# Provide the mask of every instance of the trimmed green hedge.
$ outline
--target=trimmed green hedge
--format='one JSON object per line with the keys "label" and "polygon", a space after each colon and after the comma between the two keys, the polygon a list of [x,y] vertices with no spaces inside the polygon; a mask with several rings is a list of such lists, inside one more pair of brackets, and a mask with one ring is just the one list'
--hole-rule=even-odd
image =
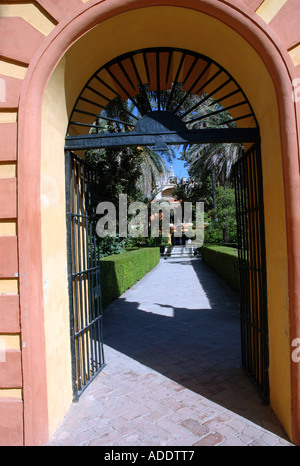
{"label": "trimmed green hedge", "polygon": [[155,248],[143,248],[126,252],[121,254],[113,255],[105,257],[100,260],[101,280],[102,302],[104,308],[106,306],[111,302],[121,296],[125,291],[131,287],[147,273],[153,269],[160,262],[160,251],[159,246]]}
{"label": "trimmed green hedge", "polygon": [[229,286],[238,292],[240,287],[239,276],[238,250],[231,247],[228,247],[216,245],[206,245],[202,247],[201,252],[203,261],[212,269],[223,279],[227,282]]}

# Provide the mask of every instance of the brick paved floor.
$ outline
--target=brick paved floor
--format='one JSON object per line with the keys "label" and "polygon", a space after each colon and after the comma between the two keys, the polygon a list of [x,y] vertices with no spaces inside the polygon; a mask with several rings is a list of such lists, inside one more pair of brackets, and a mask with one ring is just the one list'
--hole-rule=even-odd
{"label": "brick paved floor", "polygon": [[240,338],[238,308],[238,297],[198,259],[172,259],[166,261],[162,260],[156,268],[105,310],[104,326],[106,366],[80,398],[79,402],[72,405],[64,421],[47,445],[126,446],[199,446],[203,445],[238,446],[256,445],[260,446],[291,445],[269,406],[263,406],[256,390],[240,368]]}

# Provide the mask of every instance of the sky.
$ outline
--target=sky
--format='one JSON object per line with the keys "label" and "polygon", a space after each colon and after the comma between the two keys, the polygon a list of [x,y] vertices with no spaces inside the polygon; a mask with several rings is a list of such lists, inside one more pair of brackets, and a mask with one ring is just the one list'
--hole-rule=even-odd
{"label": "sky", "polygon": [[185,162],[178,159],[174,159],[172,164],[175,175],[178,179],[182,179],[180,178],[184,177],[188,178],[188,171],[186,167],[184,165]]}
{"label": "sky", "polygon": [[[175,157],[170,165],[171,166],[172,165],[175,175],[178,179],[182,179],[180,178],[184,177],[188,178],[188,168],[184,166],[185,164],[185,162],[181,160],[179,160],[179,155],[180,157],[179,153],[176,159]],[[176,147],[174,147],[175,152],[176,154]]]}

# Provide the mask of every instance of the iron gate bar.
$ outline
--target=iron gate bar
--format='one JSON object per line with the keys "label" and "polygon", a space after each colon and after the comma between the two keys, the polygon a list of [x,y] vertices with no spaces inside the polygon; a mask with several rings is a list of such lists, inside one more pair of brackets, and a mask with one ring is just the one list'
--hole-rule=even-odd
{"label": "iron gate bar", "polygon": [[249,143],[259,140],[259,130],[255,128],[247,128],[243,129],[237,128],[231,128],[225,129],[212,129],[190,130],[183,132],[175,132],[171,131],[163,133],[144,134],[134,133],[121,133],[113,134],[109,133],[74,136],[67,136],[65,142],[65,150],[84,150],[102,148],[107,148],[133,146],[154,146],[158,137],[162,138],[165,143],[171,145],[193,144],[214,143]]}
{"label": "iron gate bar", "polygon": [[173,94],[174,94],[180,73],[183,65],[186,54],[183,51],[182,55],[178,69],[173,84],[170,94],[168,102],[166,107],[166,111],[168,111],[172,102],[173,98]]}
{"label": "iron gate bar", "polygon": [[[219,104],[223,101],[239,93],[239,89],[236,90],[231,92],[227,94],[221,98],[218,99],[218,102]],[[213,102],[208,106],[212,106],[215,105],[215,102]],[[216,92],[215,90],[214,92]],[[252,117],[252,114],[251,115]]]}
{"label": "iron gate bar", "polygon": [[93,225],[95,211],[97,206],[92,196],[92,189],[96,182],[96,175],[95,168],[68,150],[66,156],[66,194],[67,216],[67,234],[70,312],[71,344],[74,400],[76,400],[94,378],[105,366],[103,350],[102,319],[102,309],[100,287],[100,271],[99,258],[97,252],[96,237]]}
{"label": "iron gate bar", "polygon": [[226,121],[219,124],[218,126],[224,125],[230,123],[239,121],[243,119],[246,119],[253,116],[251,114],[247,114],[247,115],[242,116],[231,119]]}
{"label": "iron gate bar", "polygon": [[160,67],[159,54],[160,53],[156,52],[156,75],[158,92],[157,95],[157,101],[158,109],[160,112],[161,108],[161,98],[160,81]]}
{"label": "iron gate bar", "polygon": [[[87,85],[86,88],[88,89],[92,92],[105,100],[109,103],[110,101],[110,99],[106,96],[93,88],[89,85]],[[80,98],[81,99],[82,99],[81,95]],[[106,107],[101,107],[104,108]]]}
{"label": "iron gate bar", "polygon": [[264,403],[269,404],[269,389],[268,368],[269,364],[268,353],[268,333],[266,283],[266,262],[262,176],[261,157],[259,144],[254,144],[248,151],[234,166],[236,200],[239,255],[241,312],[241,332],[242,366],[249,377],[255,384],[260,392]]}
{"label": "iron gate bar", "polygon": [[[127,96],[127,98],[133,102],[137,109],[141,112],[141,110],[138,105],[134,98],[127,90],[122,84],[108,67],[105,67],[106,71],[108,72],[111,77],[122,90]],[[100,114],[99,117],[101,117]]]}
{"label": "iron gate bar", "polygon": [[251,224],[250,228],[253,233],[251,236],[251,247],[253,251],[253,255],[251,267],[252,269],[252,292],[254,305],[253,308],[253,324],[254,334],[253,338],[255,339],[253,347],[253,353],[254,377],[259,380],[259,336],[260,332],[259,311],[259,300],[260,292],[257,281],[257,272],[259,272],[261,266],[258,247],[260,234],[259,230],[257,229],[258,225],[258,220],[257,216],[260,207],[258,204],[259,201],[256,194],[256,176],[255,157],[249,158],[250,171],[253,182],[250,185],[250,193],[249,212],[252,206]]}
{"label": "iron gate bar", "polygon": [[[102,119],[110,121],[119,123],[124,125],[125,126],[134,127],[135,125],[136,124],[131,123],[116,119],[111,118],[104,116],[106,117],[100,118]],[[76,113],[93,116],[98,119],[98,115],[94,113],[88,112],[77,108]],[[89,127],[94,127],[94,125],[92,126],[89,125]],[[75,123],[76,125],[76,122]]]}
{"label": "iron gate bar", "polygon": [[[127,126],[136,126],[132,123],[124,122],[124,121],[114,118],[109,118],[111,117],[101,115],[101,119],[119,123],[123,124]],[[95,106],[99,106],[104,109],[105,107],[89,99],[80,96],[80,100],[85,101],[83,102],[89,103]],[[96,116],[98,119],[98,114],[95,114],[78,109],[77,108],[76,113],[80,113],[85,114],[92,116]],[[126,113],[130,115],[130,116],[138,121],[138,118],[134,115],[127,111]],[[95,127],[95,125],[90,126],[92,125],[85,124],[84,126],[93,127]],[[79,123],[71,121],[70,124],[79,124]]]}
{"label": "iron gate bar", "polygon": [[[196,85],[198,83],[208,70],[211,65],[211,63],[209,62],[198,77],[196,79],[192,85],[187,92],[187,93],[183,101],[183,102],[180,103],[180,105],[193,93],[192,91]],[[199,106],[198,103],[197,104],[193,106],[187,111],[182,115],[182,119],[183,118],[198,107]],[[177,113],[177,108],[176,111]]]}
{"label": "iron gate bar", "polygon": [[80,102],[81,101],[88,103],[89,103],[94,106],[101,107],[99,108],[105,109],[105,106],[103,106],[99,104],[95,101],[93,101],[84,97],[80,96],[79,100],[80,98]]}
{"label": "iron gate bar", "polygon": [[136,76],[139,82],[140,87],[141,86],[143,85],[139,74],[135,63],[132,56],[130,56],[130,61],[133,68]]}
{"label": "iron gate bar", "polygon": [[219,69],[215,74],[198,89],[195,93],[198,94],[202,91],[212,82],[225,70]]}
{"label": "iron gate bar", "polygon": [[113,93],[118,97],[118,94],[116,90],[114,89],[107,83],[103,80],[96,74],[95,76],[94,74],[95,79],[96,79],[102,84],[106,87]]}
{"label": "iron gate bar", "polygon": [[173,50],[171,50],[173,49],[169,50],[169,55],[167,68],[166,77],[166,82],[168,82],[170,74],[172,58],[173,56]]}
{"label": "iron gate bar", "polygon": [[66,187],[66,214],[67,220],[66,224],[67,236],[67,252],[68,274],[69,278],[68,283],[68,291],[70,307],[70,332],[71,352],[72,374],[72,388],[74,396],[77,392],[76,373],[76,368],[77,364],[76,360],[75,329],[75,325],[73,308],[74,304],[73,285],[71,277],[72,277],[72,229],[71,225],[72,225],[70,214],[71,210],[71,184],[70,180],[71,172],[71,159],[70,152],[65,152],[65,169],[66,177],[65,175]]}
{"label": "iron gate bar", "polygon": [[129,75],[121,62],[117,64],[119,65],[119,66],[126,77],[126,78],[133,90],[135,90],[135,87]]}
{"label": "iron gate bar", "polygon": [[144,64],[147,76],[148,84],[150,81],[150,74],[147,60],[146,53],[145,51],[142,52]]}
{"label": "iron gate bar", "polygon": [[[196,108],[204,103],[211,97],[216,93],[228,85],[231,80],[229,79],[226,81],[213,91],[209,94],[206,95],[195,107]],[[189,96],[188,93],[184,98],[178,105],[178,106],[174,112],[175,114],[182,104]],[[215,105],[214,101],[213,103],[210,104],[210,106]],[[237,92],[239,91],[234,91]],[[219,100],[218,103],[220,102]]]}
{"label": "iron gate bar", "polygon": [[268,339],[268,327],[267,304],[267,273],[266,260],[265,239],[264,216],[263,194],[262,165],[260,149],[260,144],[256,148],[258,155],[255,159],[257,165],[256,169],[257,179],[257,191],[259,212],[258,217],[260,225],[260,232],[259,239],[261,264],[260,265],[261,270],[260,281],[260,289],[261,305],[263,309],[261,331],[261,341],[264,346],[263,365],[262,378],[263,376],[262,382],[264,389],[266,401],[269,401],[269,379],[268,374],[269,362]]}
{"label": "iron gate bar", "polygon": [[[225,107],[216,111],[209,113],[205,115],[200,116],[191,120],[186,121],[186,124],[192,123],[198,121],[200,121],[209,117],[225,112],[227,112],[232,109],[246,104],[248,103],[245,101],[243,101],[228,107]],[[232,121],[231,119],[230,121]]]}
{"label": "iron gate bar", "polygon": [[186,83],[192,72],[195,67],[196,63],[197,63],[198,59],[197,57],[194,57],[194,59],[191,65],[189,70],[186,75],[183,81],[183,86]]}

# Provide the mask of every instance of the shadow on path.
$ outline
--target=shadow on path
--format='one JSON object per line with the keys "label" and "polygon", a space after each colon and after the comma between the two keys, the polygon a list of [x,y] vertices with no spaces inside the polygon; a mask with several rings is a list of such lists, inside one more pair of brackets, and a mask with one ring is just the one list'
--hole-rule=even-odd
{"label": "shadow on path", "polygon": [[186,260],[173,260],[163,261],[151,272],[120,298],[105,309],[104,316],[104,344],[124,354],[200,395],[277,434],[282,434],[282,429],[269,406],[263,406],[259,395],[240,367],[240,338],[239,297],[199,259]]}

